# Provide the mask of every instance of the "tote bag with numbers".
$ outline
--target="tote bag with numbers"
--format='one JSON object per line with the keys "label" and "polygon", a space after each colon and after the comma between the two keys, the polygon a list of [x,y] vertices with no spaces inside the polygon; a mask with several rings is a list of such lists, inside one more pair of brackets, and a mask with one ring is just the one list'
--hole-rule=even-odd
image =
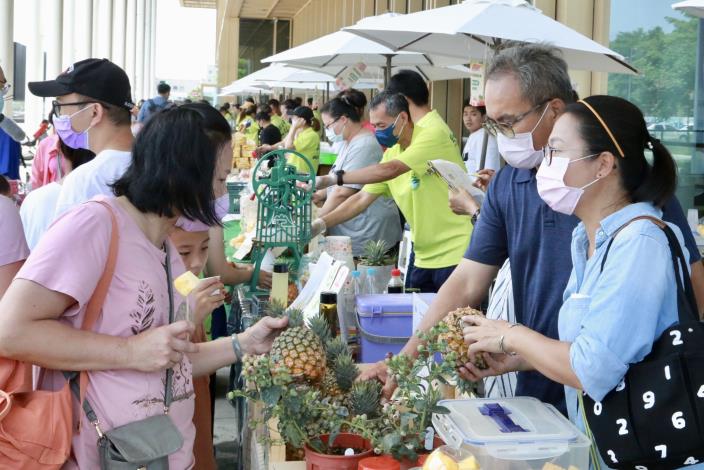
{"label": "tote bag with numbers", "polygon": [[[600,402],[596,402],[586,395],[580,394],[583,415],[588,433],[593,439],[603,460],[610,468],[642,470],[671,469],[704,462],[704,325],[699,321],[687,264],[676,236],[669,226],[658,219],[646,216],[631,220],[649,219],[664,231],[669,243],[675,274],[678,304],[678,323],[666,330],[654,344],[651,352],[639,363],[631,364],[623,381]],[[602,271],[609,251],[617,232],[609,243],[601,265]],[[638,311],[633,311],[631,321],[638,322]]]}

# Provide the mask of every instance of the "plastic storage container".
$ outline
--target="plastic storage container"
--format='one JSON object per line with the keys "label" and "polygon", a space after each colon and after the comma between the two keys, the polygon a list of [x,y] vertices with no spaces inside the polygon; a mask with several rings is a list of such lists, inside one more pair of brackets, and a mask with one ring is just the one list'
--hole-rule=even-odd
{"label": "plastic storage container", "polygon": [[359,334],[361,341],[361,349],[360,362],[371,363],[384,359],[388,352],[395,354],[399,353],[412,334],[413,302],[412,294],[380,294],[376,295],[365,295],[357,297],[356,302],[357,315],[359,324]]}
{"label": "plastic storage container", "polygon": [[448,445],[470,452],[477,460],[480,469],[523,470],[541,470],[545,467],[552,469],[588,470],[590,440],[552,406],[531,397],[514,397],[516,398],[488,399],[441,400],[438,404],[449,409],[451,414],[433,415],[433,424],[439,435]]}

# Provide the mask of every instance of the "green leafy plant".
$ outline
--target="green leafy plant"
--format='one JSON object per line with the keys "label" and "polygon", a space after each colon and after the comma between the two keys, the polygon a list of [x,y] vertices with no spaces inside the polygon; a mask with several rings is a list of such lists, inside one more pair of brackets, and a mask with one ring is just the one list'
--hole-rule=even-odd
{"label": "green leafy plant", "polygon": [[360,259],[359,264],[367,266],[386,266],[395,264],[395,260],[394,257],[389,255],[388,252],[389,248],[384,240],[374,241],[369,240],[364,246],[363,249],[364,250],[363,255]]}

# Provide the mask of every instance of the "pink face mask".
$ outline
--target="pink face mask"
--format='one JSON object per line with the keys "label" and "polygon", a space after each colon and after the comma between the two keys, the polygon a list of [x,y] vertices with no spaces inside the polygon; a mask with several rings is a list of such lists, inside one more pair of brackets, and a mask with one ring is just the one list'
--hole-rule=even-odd
{"label": "pink face mask", "polygon": [[589,158],[591,158],[598,154],[581,157],[574,160],[564,157],[553,157],[550,165],[545,161],[541,164],[536,176],[537,182],[537,190],[542,200],[553,210],[560,213],[568,215],[572,215],[585,189],[597,182],[599,178],[580,188],[566,186],[564,182],[564,177],[570,164]]}
{"label": "pink face mask", "polygon": [[220,221],[229,213],[229,194],[225,192],[225,194],[217,198],[214,202],[214,207],[216,215]]}

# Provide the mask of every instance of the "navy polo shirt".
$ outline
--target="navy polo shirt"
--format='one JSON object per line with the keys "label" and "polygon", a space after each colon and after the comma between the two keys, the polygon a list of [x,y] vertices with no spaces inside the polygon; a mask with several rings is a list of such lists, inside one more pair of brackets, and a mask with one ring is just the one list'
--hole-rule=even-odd
{"label": "navy polo shirt", "polygon": [[[522,324],[551,338],[558,339],[558,315],[562,302],[562,297],[572,269],[570,249],[573,230],[580,221],[577,217],[564,215],[551,210],[538,195],[535,176],[536,170],[516,169],[506,164],[494,177],[489,187],[476,225],[465,258],[487,265],[501,266],[506,259],[510,258],[516,320]],[[552,404],[565,414],[564,386],[548,379],[538,372],[520,372],[518,376],[516,395],[531,396]],[[677,225],[682,231],[690,256],[690,264],[701,258],[682,208],[674,196],[663,209],[663,219]]]}

